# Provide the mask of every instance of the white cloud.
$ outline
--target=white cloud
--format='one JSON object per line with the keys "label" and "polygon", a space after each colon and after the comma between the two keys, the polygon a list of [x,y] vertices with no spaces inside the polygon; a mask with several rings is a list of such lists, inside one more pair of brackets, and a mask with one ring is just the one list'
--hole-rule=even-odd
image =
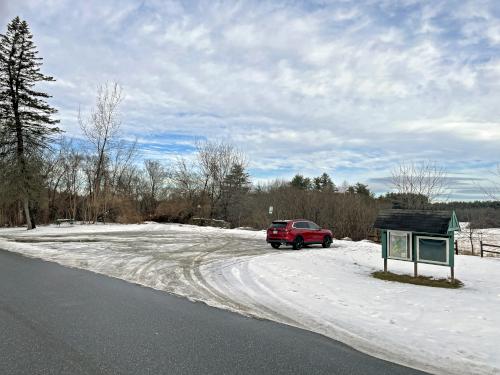
{"label": "white cloud", "polygon": [[[343,171],[352,168],[350,180],[371,178],[375,167],[387,170],[399,160],[430,157],[454,167],[466,160],[482,160],[485,164],[500,159],[498,125],[500,114],[500,87],[498,9],[494,1],[454,1],[438,5],[433,1],[349,1],[295,2],[143,1],[74,2],[67,0],[41,3],[33,1],[12,2],[0,2],[10,18],[17,13],[26,18],[31,25],[45,63],[44,71],[55,76],[59,82],[46,87],[53,95],[68,133],[78,132],[74,115],[80,104],[85,108],[92,103],[96,85],[105,80],[118,80],[125,87],[124,129],[131,138],[137,133],[145,140],[159,134],[178,133],[201,137],[231,139],[250,155],[253,168],[261,173],[278,174],[287,166],[317,174],[326,169],[344,179]],[[275,162],[277,151],[283,159]]]}
{"label": "white cloud", "polygon": [[500,118],[498,122],[481,122],[458,120],[451,118],[444,118],[442,119],[422,120],[405,123],[400,126],[408,132],[423,133],[429,134],[436,133],[440,133],[443,138],[448,134],[452,134],[461,138],[473,141],[486,142],[500,142]]}

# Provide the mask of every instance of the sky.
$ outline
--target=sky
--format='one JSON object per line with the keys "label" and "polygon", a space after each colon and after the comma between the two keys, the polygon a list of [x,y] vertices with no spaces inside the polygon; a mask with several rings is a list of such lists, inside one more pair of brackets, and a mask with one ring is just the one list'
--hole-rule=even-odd
{"label": "sky", "polygon": [[0,26],[3,33],[9,20],[18,15],[29,23],[37,46],[44,61],[43,72],[55,77],[57,81],[46,86],[67,136],[82,137],[77,121],[78,109],[87,110],[94,102],[97,85],[114,80],[122,85],[125,98],[122,105],[122,137],[132,140],[137,137],[143,158],[158,159],[168,163],[180,155],[192,156],[197,140],[221,140],[232,143],[247,155],[249,171],[254,181],[289,179],[297,173],[312,177],[327,172],[337,184],[363,182],[378,194],[391,190],[389,178],[392,169],[402,162],[434,161],[445,168],[452,183],[448,199],[466,200],[487,199],[482,189],[491,185],[492,173],[500,159],[500,2],[493,0],[436,0],[236,1],[100,0],[75,1],[0,0]]}

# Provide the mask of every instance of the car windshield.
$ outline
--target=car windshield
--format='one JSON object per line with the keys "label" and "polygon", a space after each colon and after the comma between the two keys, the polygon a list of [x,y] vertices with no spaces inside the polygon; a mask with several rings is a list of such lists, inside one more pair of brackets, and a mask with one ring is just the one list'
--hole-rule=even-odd
{"label": "car windshield", "polygon": [[271,228],[285,228],[287,226],[287,222],[274,222],[271,224]]}

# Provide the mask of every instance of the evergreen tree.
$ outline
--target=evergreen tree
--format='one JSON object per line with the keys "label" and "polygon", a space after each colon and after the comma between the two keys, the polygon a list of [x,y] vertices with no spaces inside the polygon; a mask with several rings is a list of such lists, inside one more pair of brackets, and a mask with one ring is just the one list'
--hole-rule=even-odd
{"label": "evergreen tree", "polygon": [[0,34],[0,156],[5,160],[10,160],[16,171],[12,174],[13,182],[18,188],[19,197],[22,201],[28,229],[35,228],[32,201],[41,187],[37,175],[37,171],[34,164],[42,150],[49,147],[51,137],[61,131],[54,125],[59,122],[51,117],[57,112],[45,100],[51,96],[43,92],[36,91],[34,85],[39,82],[54,81],[52,77],[40,73],[41,58],[37,56],[38,52],[32,40],[32,35],[26,22],[17,17],[8,24],[6,34]]}
{"label": "evergreen tree", "polygon": [[312,183],[310,179],[310,178],[298,174],[293,177],[293,178],[290,183],[291,186],[298,189],[303,190],[310,190],[312,187]]}
{"label": "evergreen tree", "polygon": [[249,175],[242,164],[236,163],[231,168],[229,173],[225,178],[223,182],[221,205],[222,217],[227,220],[232,216],[231,213],[241,213],[241,202],[242,198],[250,189],[251,184]]}
{"label": "evergreen tree", "polygon": [[345,190],[346,193],[351,194],[356,194],[374,198],[373,197],[373,193],[369,190],[368,185],[364,184],[358,182],[354,185],[347,186]]}
{"label": "evergreen tree", "polygon": [[248,192],[250,185],[250,179],[249,175],[245,170],[244,165],[237,163],[232,166],[230,172],[224,180],[224,184],[226,188],[232,191],[239,191]]}
{"label": "evergreen tree", "polygon": [[324,191],[329,191],[333,192],[338,190],[337,189],[330,177],[327,173],[323,173],[320,177],[315,177],[313,181],[315,190]]}
{"label": "evergreen tree", "polygon": [[345,192],[349,194],[355,194],[356,190],[355,192],[355,187],[353,186],[348,186]]}
{"label": "evergreen tree", "polygon": [[391,202],[393,208],[402,209],[423,209],[430,206],[429,198],[423,194],[409,193],[388,193],[382,198]]}
{"label": "evergreen tree", "polygon": [[361,195],[363,195],[371,197],[374,194],[369,190],[368,185],[364,184],[358,182],[353,188],[355,193]]}

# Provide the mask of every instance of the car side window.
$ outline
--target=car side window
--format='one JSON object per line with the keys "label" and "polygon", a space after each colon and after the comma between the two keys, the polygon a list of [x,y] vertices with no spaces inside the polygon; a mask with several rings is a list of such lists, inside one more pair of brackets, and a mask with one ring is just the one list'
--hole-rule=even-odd
{"label": "car side window", "polygon": [[317,230],[321,228],[316,224],[312,222],[308,222],[309,228],[312,229]]}
{"label": "car side window", "polygon": [[307,222],[296,222],[294,226],[295,228],[300,229],[304,229],[308,228]]}

